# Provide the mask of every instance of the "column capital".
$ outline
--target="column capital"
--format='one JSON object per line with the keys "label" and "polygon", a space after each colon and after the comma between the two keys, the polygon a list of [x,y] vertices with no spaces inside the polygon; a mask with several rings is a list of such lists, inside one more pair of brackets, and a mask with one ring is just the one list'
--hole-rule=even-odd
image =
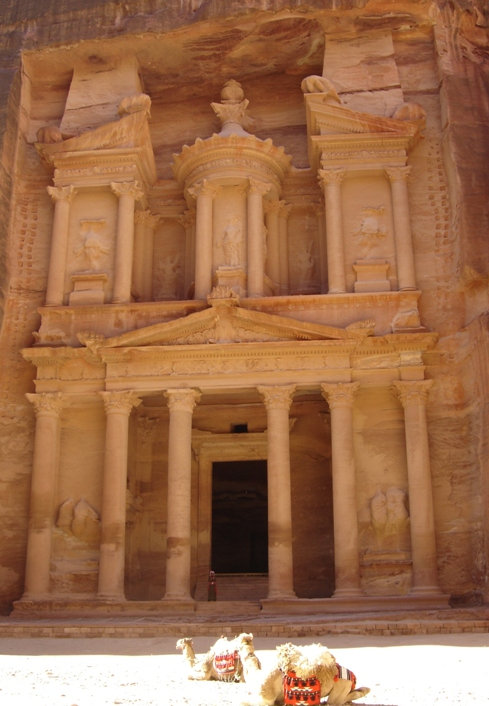
{"label": "column capital", "polygon": [[77,191],[77,189],[72,185],[62,187],[50,186],[47,187],[47,191],[49,195],[55,203],[59,201],[66,201],[67,203],[71,203]]}
{"label": "column capital", "polygon": [[409,405],[426,405],[428,398],[429,392],[433,384],[433,380],[427,379],[429,380],[407,381],[397,381],[393,382],[393,388],[401,403],[404,408]]}
{"label": "column capital", "polygon": [[59,392],[53,393],[26,393],[26,397],[34,407],[36,417],[42,414],[57,417],[60,413],[66,404],[65,395]]}
{"label": "column capital", "polygon": [[197,200],[200,195],[207,196],[215,197],[221,189],[220,185],[212,182],[207,179],[202,180],[197,182],[192,186],[187,189],[187,193],[192,197]]}
{"label": "column capital", "polygon": [[267,410],[278,409],[289,410],[292,402],[293,395],[297,386],[293,385],[287,385],[285,386],[258,386],[257,389],[260,394],[263,398]]}
{"label": "column capital", "polygon": [[346,170],[341,168],[332,168],[328,169],[318,169],[318,179],[321,186],[325,186],[331,184],[341,184],[346,174]]}
{"label": "column capital", "polygon": [[351,408],[353,405],[354,398],[360,386],[360,382],[354,382],[352,383],[327,383],[321,384],[321,391],[323,396],[328,403],[331,410],[332,409],[341,407],[344,408]]}
{"label": "column capital", "polygon": [[261,181],[254,178],[248,178],[248,193],[254,194],[252,193],[263,195],[267,193],[271,188],[271,184],[266,183]]}
{"label": "column capital", "polygon": [[288,218],[292,209],[292,204],[286,202],[286,201],[282,200],[278,202],[279,206],[279,217],[283,218],[284,219]]}
{"label": "column capital", "polygon": [[160,216],[152,213],[148,210],[139,209],[135,211],[135,223],[150,227],[154,229],[158,224],[160,220]]}
{"label": "column capital", "polygon": [[113,193],[119,198],[125,195],[131,196],[137,201],[143,198],[144,192],[139,182],[135,181],[129,182],[111,182],[110,186]]}
{"label": "column capital", "polygon": [[200,390],[189,388],[171,389],[165,391],[163,395],[167,398],[168,406],[171,411],[185,411],[191,413],[201,398],[201,394]]}
{"label": "column capital", "polygon": [[194,208],[192,209],[186,209],[182,214],[178,216],[176,220],[183,226],[185,230],[192,228],[195,224],[196,220],[196,212]]}
{"label": "column capital", "polygon": [[264,210],[266,214],[270,214],[279,213],[282,207],[282,202],[277,199],[273,199],[269,200],[264,200]]}
{"label": "column capital", "polygon": [[106,414],[115,413],[121,413],[129,415],[133,407],[137,407],[142,401],[134,391],[100,391],[99,393],[103,400]]}
{"label": "column capital", "polygon": [[407,181],[411,171],[411,166],[401,166],[397,167],[385,167],[384,171],[386,175],[391,182]]}

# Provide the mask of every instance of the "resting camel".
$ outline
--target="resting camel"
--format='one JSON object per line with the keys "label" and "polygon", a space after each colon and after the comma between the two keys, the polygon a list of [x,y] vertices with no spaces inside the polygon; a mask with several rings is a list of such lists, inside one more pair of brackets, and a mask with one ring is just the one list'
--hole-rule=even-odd
{"label": "resting camel", "polygon": [[183,656],[187,662],[188,670],[187,678],[193,680],[243,681],[243,671],[235,643],[238,638],[234,640],[229,640],[225,637],[219,638],[210,648],[207,653],[199,657],[195,655],[192,638],[185,637],[178,640],[176,644],[176,648],[182,651]]}
{"label": "resting camel", "polygon": [[356,679],[353,673],[337,664],[333,655],[322,644],[314,644],[300,647],[287,643],[276,648],[276,666],[268,670],[262,670],[258,658],[254,654],[253,635],[244,633],[237,638],[239,651],[246,683],[250,685],[251,697],[250,706],[270,706],[286,704],[319,704],[321,698],[328,696],[328,706],[341,706],[366,695],[370,690],[366,687],[355,688]]}

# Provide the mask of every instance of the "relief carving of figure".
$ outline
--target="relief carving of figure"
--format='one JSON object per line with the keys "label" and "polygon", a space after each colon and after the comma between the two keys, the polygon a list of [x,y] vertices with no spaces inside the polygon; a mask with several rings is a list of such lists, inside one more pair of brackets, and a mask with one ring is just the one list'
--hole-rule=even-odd
{"label": "relief carving of figure", "polygon": [[103,219],[97,220],[86,220],[80,221],[80,234],[83,239],[82,243],[74,250],[75,257],[83,257],[88,264],[89,270],[98,270],[105,256],[109,254],[110,249],[104,246],[102,239],[102,232],[107,222]]}
{"label": "relief carving of figure", "polygon": [[299,250],[296,255],[296,259],[298,270],[298,275],[301,282],[303,284],[309,283],[312,278],[315,264],[315,260],[313,252],[314,248],[314,243],[311,239],[303,249]]}
{"label": "relief carving of figure", "polygon": [[181,272],[181,258],[179,254],[166,256],[160,264],[161,276],[161,295],[164,297],[175,297],[177,294],[177,290],[180,272]]}
{"label": "relief carving of figure", "polygon": [[240,263],[240,259],[242,236],[242,228],[241,223],[238,218],[235,218],[229,222],[225,228],[222,243],[223,248],[225,265],[232,266],[238,266]]}
{"label": "relief carving of figure", "polygon": [[361,210],[361,220],[359,230],[354,234],[359,237],[362,245],[369,249],[375,246],[381,240],[386,237],[387,233],[385,226],[381,224],[379,219],[384,215],[385,209],[382,205],[378,207],[366,207]]}
{"label": "relief carving of figure", "polygon": [[404,490],[395,486],[391,486],[384,491],[379,491],[370,499],[370,508],[371,526],[375,535],[379,549],[386,550],[397,550],[401,549],[402,541],[408,526],[409,516],[406,505],[406,494]]}

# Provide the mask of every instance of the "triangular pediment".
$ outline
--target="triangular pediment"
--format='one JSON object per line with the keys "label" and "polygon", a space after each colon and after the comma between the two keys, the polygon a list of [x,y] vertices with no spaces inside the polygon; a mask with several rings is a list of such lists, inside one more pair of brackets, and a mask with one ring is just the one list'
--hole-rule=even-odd
{"label": "triangular pediment", "polygon": [[164,322],[141,328],[110,338],[92,337],[87,334],[79,334],[79,340],[88,347],[107,348],[204,344],[217,344],[304,340],[359,340],[372,332],[373,322],[360,322],[345,329],[319,324],[295,320],[287,317],[260,312],[242,307],[230,300],[213,301],[209,308],[168,322]]}

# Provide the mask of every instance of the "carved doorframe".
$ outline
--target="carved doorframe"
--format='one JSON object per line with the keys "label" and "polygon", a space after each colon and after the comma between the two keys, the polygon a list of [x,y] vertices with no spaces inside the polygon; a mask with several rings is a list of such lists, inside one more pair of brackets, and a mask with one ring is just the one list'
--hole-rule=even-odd
{"label": "carved doorframe", "polygon": [[267,432],[218,434],[194,430],[192,440],[192,451],[198,467],[198,499],[196,551],[196,579],[197,583],[207,579],[207,575],[210,567],[211,551],[212,509],[212,478],[213,462],[230,461],[267,460],[268,446]]}

